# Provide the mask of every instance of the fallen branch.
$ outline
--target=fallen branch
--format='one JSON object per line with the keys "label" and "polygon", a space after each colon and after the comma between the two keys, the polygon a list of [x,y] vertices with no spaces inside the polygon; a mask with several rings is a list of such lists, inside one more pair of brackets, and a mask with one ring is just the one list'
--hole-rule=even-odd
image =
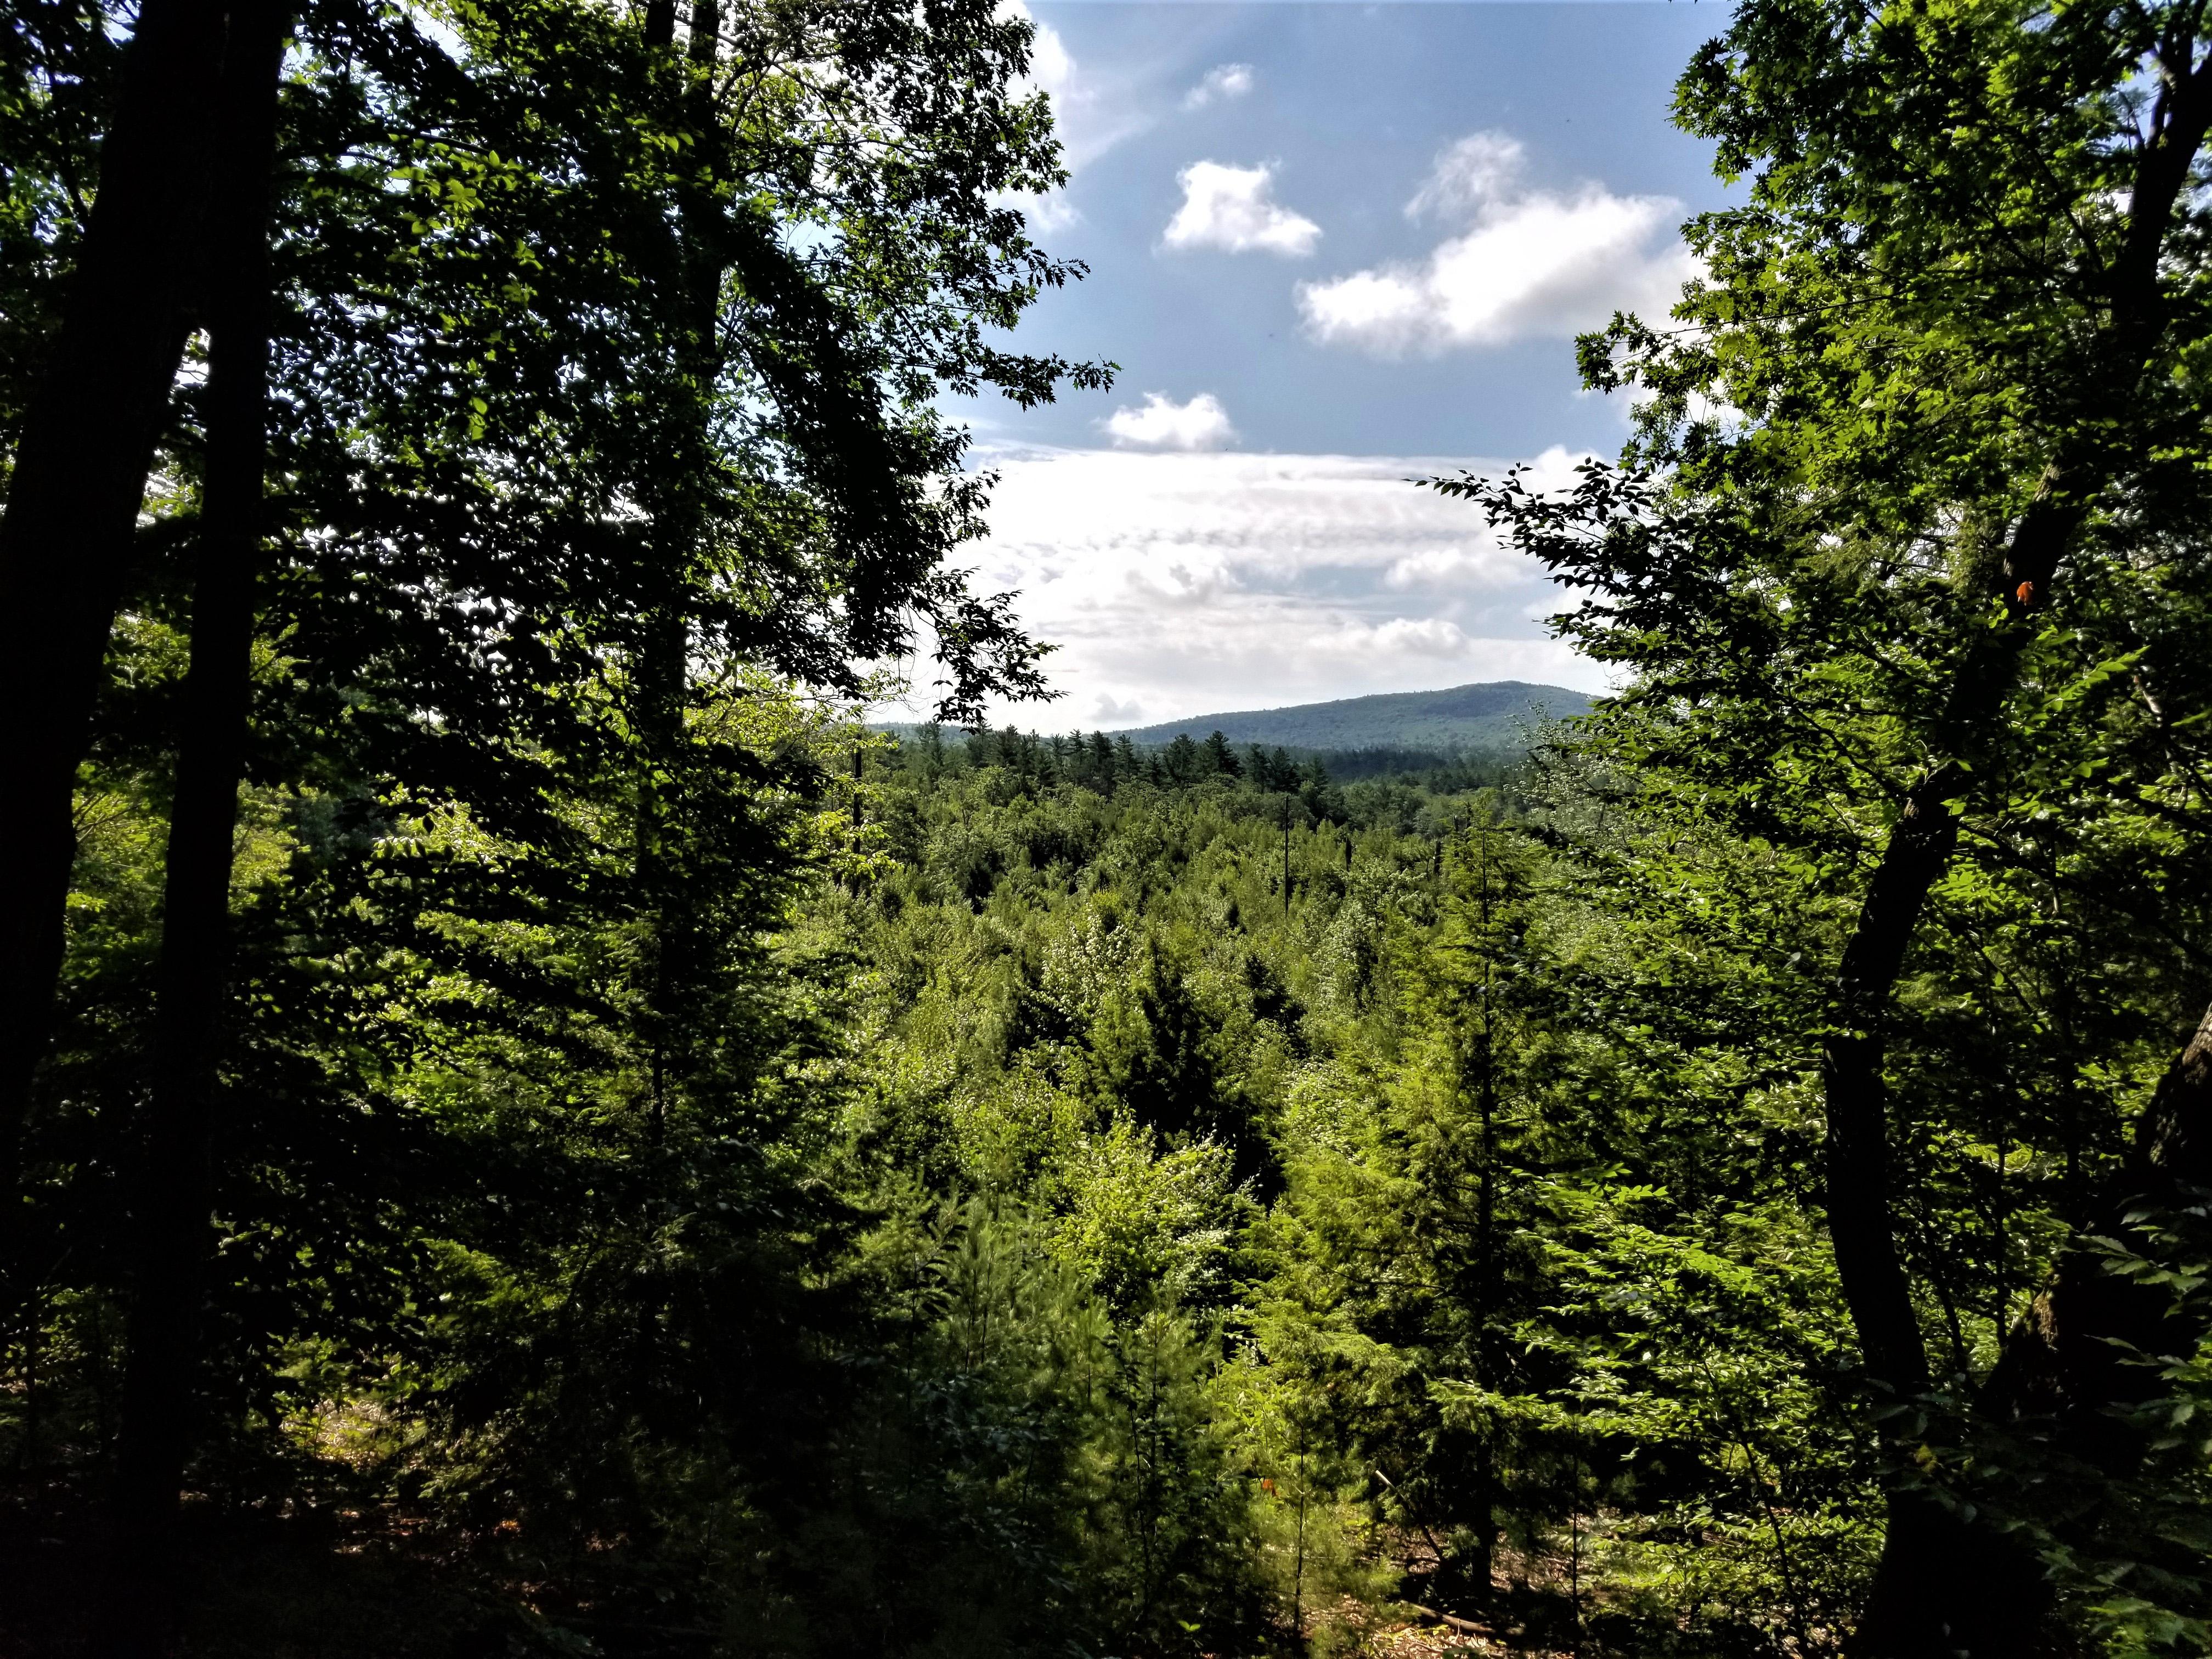
{"label": "fallen branch", "polygon": [[1443,1624],[1463,1634],[1487,1638],[1492,1633],[1475,1622],[1456,1615],[1435,1610],[1419,1604],[1402,1603],[1407,1609],[1423,1618]]}

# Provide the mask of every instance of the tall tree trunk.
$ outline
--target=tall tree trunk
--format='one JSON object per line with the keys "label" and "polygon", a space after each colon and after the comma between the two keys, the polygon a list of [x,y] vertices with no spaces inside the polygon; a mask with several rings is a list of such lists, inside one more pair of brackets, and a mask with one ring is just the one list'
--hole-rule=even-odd
{"label": "tall tree trunk", "polygon": [[115,1516],[120,1574],[117,1601],[138,1624],[130,1650],[147,1652],[166,1638],[173,1605],[174,1521],[192,1435],[211,1204],[211,1146],[230,957],[228,913],[237,799],[246,744],[257,572],[262,550],[271,297],[269,217],[280,69],[287,24],[284,0],[242,0],[234,9],[222,90],[225,117],[210,221],[208,309],[210,349],[202,524],[168,842],[151,1087],[144,1129]]}
{"label": "tall tree trunk", "polygon": [[[673,490],[654,510],[648,552],[655,563],[633,673],[634,736],[639,746],[635,881],[650,957],[641,1029],[650,1072],[649,1136],[656,1146],[665,1139],[669,1110],[694,1067],[697,1035],[700,942],[684,861],[684,731],[691,637],[684,597],[707,517],[700,494],[710,443],[708,424],[719,370],[717,325],[728,240],[709,177],[715,120],[712,79],[717,60],[720,12],[716,0],[692,0],[684,54],[695,80],[684,104],[687,173],[678,183],[676,222],[665,259],[676,314],[673,349],[680,396],[689,398],[683,453],[671,469]],[[673,52],[674,0],[653,0],[644,17],[648,41]]]}
{"label": "tall tree trunk", "polygon": [[102,145],[99,183],[60,333],[18,447],[0,528],[0,615],[9,618],[10,645],[0,656],[0,705],[11,712],[0,732],[0,773],[10,779],[11,799],[0,824],[0,1320],[23,1304],[32,1272],[23,1241],[22,1139],[33,1071],[48,1040],[64,943],[64,911],[75,848],[72,813],[75,773],[84,755],[110,627],[127,572],[143,489],[183,350],[187,296],[204,192],[225,25],[220,0],[144,0],[127,55],[115,114]]}
{"label": "tall tree trunk", "polygon": [[[1872,878],[1838,971],[1833,1030],[1824,1042],[1821,1068],[1827,1121],[1826,1200],[1838,1271],[1873,1384],[1891,1400],[1904,1401],[1929,1387],[1930,1371],[1897,1240],[1890,1180],[1884,1033],[1891,997],[1929,895],[1949,863],[1974,762],[2002,740],[1998,718],[2053,580],[2099,496],[2136,456],[2114,448],[2110,416],[2123,416],[2164,335],[2166,311],[2158,268],[2176,204],[2212,120],[2212,66],[2191,69],[2192,42],[2182,42],[2183,63],[2159,107],[2156,133],[2139,155],[2123,245],[2109,270],[2108,314],[2084,363],[2084,391],[2071,439],[2049,469],[2012,533],[2002,573],[2004,617],[1966,652],[1937,738],[1942,758],[1911,792]],[[1962,1522],[1907,1478],[1892,1482],[1890,1524],[1870,1597],[1851,1647],[1860,1659],[1923,1659],[1923,1656],[2030,1653],[2039,1620],[2034,1565],[2013,1542]]]}

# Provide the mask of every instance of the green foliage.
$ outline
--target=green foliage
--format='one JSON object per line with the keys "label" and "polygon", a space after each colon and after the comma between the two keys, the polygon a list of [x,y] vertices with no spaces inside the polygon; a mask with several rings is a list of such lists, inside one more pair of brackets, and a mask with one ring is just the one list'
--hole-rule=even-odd
{"label": "green foliage", "polygon": [[[1814,1656],[1841,1650],[1914,1503],[2008,1545],[2053,1598],[2050,1638],[2127,1654],[2204,1650],[2208,1273],[2201,1193],[2144,1139],[2212,1145],[2153,1097],[2207,999],[2204,138],[2212,104],[2196,10],[1747,0],[1680,83],[1677,112],[1748,194],[1689,228],[1704,270],[1666,332],[1625,318],[1582,349],[1590,384],[1643,393],[1626,460],[1543,500],[1519,478],[1444,480],[1569,588],[1558,631],[1622,679],[1615,697],[1480,685],[1118,734],[864,727],[873,665],[936,641],[941,720],[1042,690],[1040,647],[951,564],[988,506],[939,397],[990,386],[1025,404],[1109,373],[997,344],[1040,293],[1082,273],[1036,248],[1010,199],[1063,180],[1023,15],[988,1],[703,7],[685,20],[541,0],[402,10],[304,6],[283,82],[270,534],[232,895],[234,948],[192,1490],[199,1651],[271,1651],[319,1622],[379,1653],[459,1633],[461,1652],[1180,1656],[1357,1651],[1406,1602],[1550,1651]],[[82,784],[63,1003],[31,1125],[23,1218],[36,1283],[0,1397],[13,1526],[65,1530],[110,1474],[138,1212],[165,1177],[141,1156],[179,693],[191,636],[204,410],[196,375],[179,386]],[[116,57],[106,13],[33,7],[0,35],[0,437],[15,441],[74,254]],[[1929,1385],[1874,1387],[1833,1238],[1836,1044],[1874,1024],[1887,1192],[1876,1196]],[[2045,1410],[2016,1373],[2097,1297],[2150,1310],[2105,1395]],[[1939,820],[1949,839],[1870,1007],[1834,988],[1899,839]],[[1508,732],[1538,694],[1572,726]]]}
{"label": "green foliage", "polygon": [[[1241,1462],[1255,1571],[1283,1624],[1323,1648],[1358,1645],[1362,1607],[1405,1594],[1560,1640],[1578,1627],[1637,1651],[1831,1646],[1863,1583],[1875,1540],[1869,1455],[1838,1410],[1849,1373],[1833,1275],[1801,1208],[1814,1143],[1795,1075],[1753,1076],[1714,1052],[1717,1036],[1747,1042],[1775,1016],[1776,992],[1747,986],[1747,942],[1655,900],[1639,912],[1601,879],[1650,845],[1565,770],[1524,778],[1521,794],[1439,798],[1404,779],[1342,791],[1370,828],[1291,819],[1291,903],[1281,902],[1282,799],[1223,771],[1189,785],[1052,781],[1041,741],[975,770],[933,753],[925,733],[878,774],[877,811],[902,855],[872,890],[818,921],[853,930],[881,1011],[863,1022],[880,1093],[861,1118],[864,1146],[893,1189],[1019,1195],[1060,1260],[1131,1318],[1153,1297],[1227,1316],[1238,1340],[1212,1385],[1213,1421]],[[1748,929],[1771,895],[1772,876],[1718,842],[1658,866],[1693,878]],[[1622,1041],[1589,1016],[1630,1002],[1641,1018]]]}
{"label": "green foliage", "polygon": [[[2118,1304],[2069,1255],[2157,1172],[2135,1126],[2205,1003],[2202,872],[2203,401],[2204,98],[2200,11],[1978,4],[1856,8],[1780,0],[1741,9],[1680,83],[1677,115],[1749,184],[1747,201],[1688,228],[1706,269],[1663,332],[1629,319],[1583,343],[1589,383],[1646,394],[1623,469],[1591,465],[1561,497],[1537,500],[1516,479],[1446,481],[1583,597],[1556,624],[1626,681],[1576,744],[1583,787],[1662,839],[1583,837],[1578,859],[1639,912],[1670,910],[1739,957],[1737,1001],[1772,1005],[1763,1030],[1731,1020],[1710,1036],[1713,1062],[1779,1099],[1827,1082],[1832,1159],[1801,1199],[1811,1216],[1871,1220],[1905,1270],[1903,1322],[1929,1356],[1929,1386],[1869,1389],[1861,1408],[1889,1442],[1881,1476],[1893,1502],[1933,1497],[1955,1522],[2033,1553],[2016,1598],[2049,1588],[2074,1630],[2187,1645],[2204,1606],[2185,1544],[2135,1521],[2191,1502],[2195,1480],[2142,1441],[2101,1443],[2022,1394],[2017,1380],[2062,1274],[2091,1303]],[[1834,1055],[1867,1030],[1888,1189],[1866,1191],[1844,1156]],[[1893,937],[1902,964],[1863,1001],[1825,982]],[[1735,843],[1752,879],[1727,891],[1677,851]],[[1900,872],[1932,813],[1940,827],[1924,902]],[[2159,1332],[2183,1370],[2204,1330],[2185,1310]],[[2112,1419],[2125,1401],[2086,1397],[2058,1414]]]}

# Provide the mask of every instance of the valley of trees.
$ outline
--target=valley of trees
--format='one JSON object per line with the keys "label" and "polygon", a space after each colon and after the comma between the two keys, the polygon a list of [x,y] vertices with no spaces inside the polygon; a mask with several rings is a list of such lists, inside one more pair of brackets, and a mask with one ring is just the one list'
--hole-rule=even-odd
{"label": "valley of trees", "polygon": [[[510,0],[392,8],[368,0],[19,0],[0,28],[0,1654],[573,1656],[2135,1656],[2212,1651],[2212,17],[2202,3],[1743,0],[1680,80],[1674,116],[1745,188],[1686,231],[1702,270],[1671,318],[1620,318],[1580,344],[1584,381],[1634,402],[1633,441],[1552,497],[1510,476],[1431,479],[1562,584],[1558,628],[1624,689],[1516,750],[1437,763],[989,726],[985,709],[1044,695],[1048,653],[961,565],[990,507],[945,393],[1045,402],[1113,373],[1008,347],[1030,303],[1085,273],[1036,246],[1018,204],[1065,178],[1024,17],[989,0]],[[895,737],[863,722],[896,683],[939,719]]]}

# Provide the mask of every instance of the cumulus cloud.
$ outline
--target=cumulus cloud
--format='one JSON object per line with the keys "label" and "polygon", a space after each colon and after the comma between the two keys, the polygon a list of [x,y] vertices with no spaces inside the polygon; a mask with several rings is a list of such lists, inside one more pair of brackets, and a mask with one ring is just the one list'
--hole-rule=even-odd
{"label": "cumulus cloud", "polygon": [[1065,231],[1085,222],[1085,215],[1072,202],[1064,190],[1048,193],[1006,192],[994,199],[1021,210],[1032,233],[1052,234]]}
{"label": "cumulus cloud", "polygon": [[1269,166],[1242,168],[1200,160],[1177,175],[1185,198],[1164,232],[1164,243],[1173,249],[1213,247],[1234,252],[1258,250],[1288,257],[1310,255],[1322,232],[1316,222],[1273,200],[1273,174]]}
{"label": "cumulus cloud", "polygon": [[1159,392],[1149,393],[1140,406],[1118,408],[1104,424],[1115,443],[1137,447],[1188,451],[1221,448],[1234,439],[1235,432],[1223,404],[1211,393],[1200,393],[1180,405]]}
{"label": "cumulus cloud", "polygon": [[1463,214],[1504,196],[1516,181],[1525,162],[1525,148],[1520,141],[1503,132],[1491,131],[1474,133],[1455,143],[1437,158],[1429,178],[1406,205],[1407,216],[1414,218]]}
{"label": "cumulus cloud", "polygon": [[[1105,725],[1509,678],[1596,689],[1603,675],[1548,635],[1540,619],[1563,607],[1560,592],[1533,562],[1501,544],[1474,509],[1408,482],[1468,466],[1495,473],[1510,463],[1447,458],[1092,450],[1008,450],[979,458],[1000,477],[988,515],[992,532],[971,553],[980,588],[1020,591],[1016,612],[1034,635],[1058,645],[1047,672],[1070,698],[1049,709],[1010,709],[1000,718]],[[1534,459],[1534,489],[1567,483],[1578,456],[1556,447]],[[1099,699],[1130,712],[1108,715]]]}
{"label": "cumulus cloud", "polygon": [[1618,195],[1594,183],[1566,194],[1519,186],[1523,147],[1505,135],[1486,131],[1462,140],[1440,155],[1429,178],[1407,206],[1413,217],[1455,217],[1468,226],[1420,260],[1383,264],[1331,281],[1301,284],[1297,298],[1308,330],[1323,342],[1356,345],[1382,355],[1499,344],[1529,337],[1561,337],[1601,325],[1617,309],[1663,316],[1695,270],[1693,258],[1669,232],[1682,204],[1671,198]]}
{"label": "cumulus cloud", "polygon": [[1253,66],[1241,63],[1230,63],[1214,66],[1186,94],[1182,102],[1185,110],[1197,110],[1216,101],[1229,101],[1243,97],[1252,90],[1255,80]]}
{"label": "cumulus cloud", "polygon": [[1353,655],[1371,654],[1387,658],[1409,653],[1434,658],[1455,658],[1465,654],[1470,641],[1458,624],[1443,617],[1419,618],[1395,617],[1378,625],[1357,623],[1340,628],[1322,641],[1328,647]]}

